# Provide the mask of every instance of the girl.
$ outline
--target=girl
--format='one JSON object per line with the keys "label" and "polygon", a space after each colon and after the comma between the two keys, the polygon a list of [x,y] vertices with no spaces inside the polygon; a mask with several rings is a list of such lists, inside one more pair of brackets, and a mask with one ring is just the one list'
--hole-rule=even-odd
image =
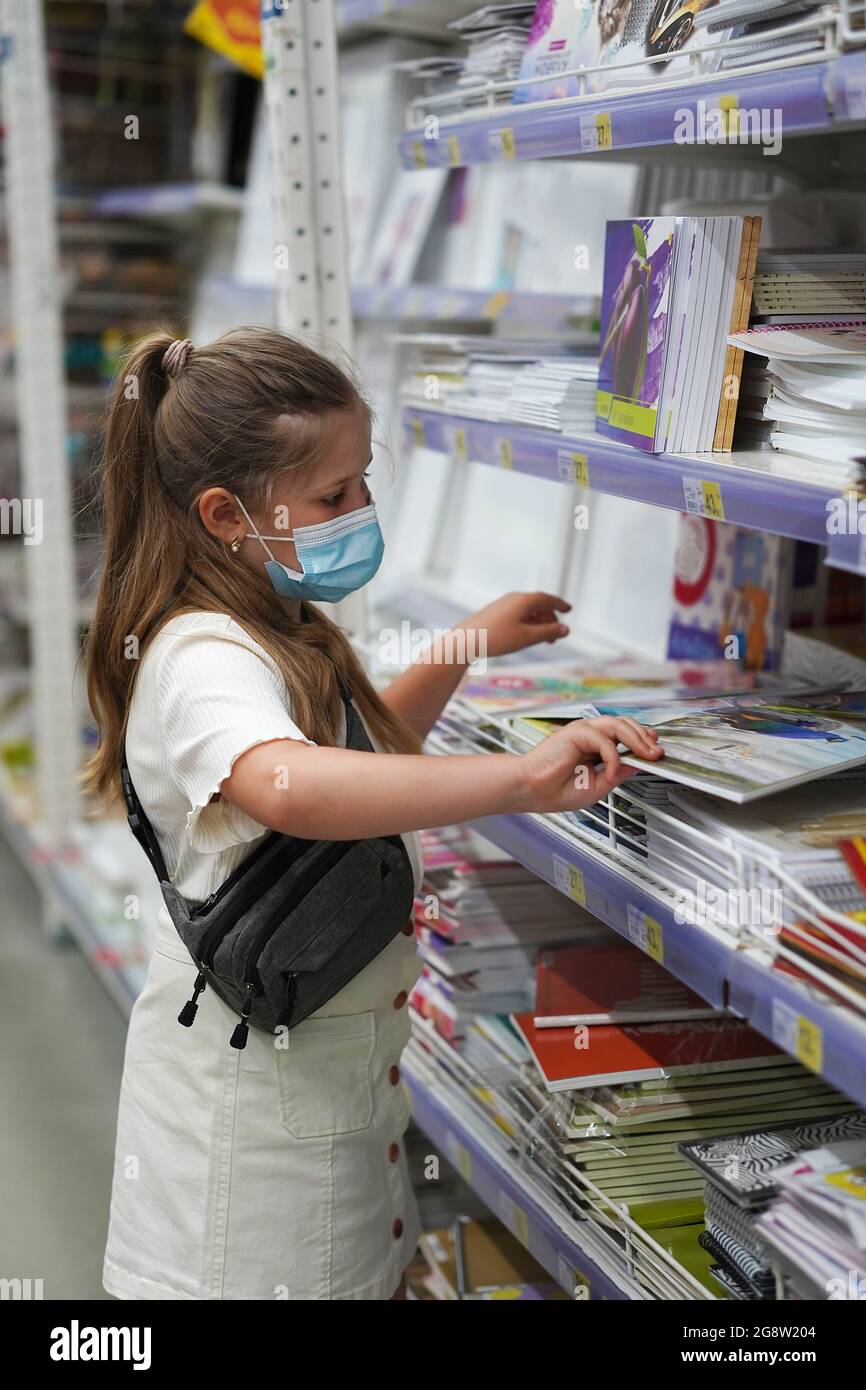
{"label": "girl", "polygon": [[[244,327],[201,349],[158,332],[138,344],[127,358],[111,405],[104,456],[105,565],[88,647],[88,691],[102,739],[85,775],[91,794],[116,793],[124,744],[132,781],[157,835],[173,884],[192,903],[206,899],[270,830],[308,839],[343,840],[401,833],[421,888],[417,830],[499,813],[574,810],[605,795],[629,774],[616,752],[618,739],[644,757],[659,756],[654,734],[626,718],[573,722],[525,756],[421,756],[421,743],[465,670],[442,659],[414,666],[378,695],[339,628],[310,599],[336,600],[367,582],[378,568],[382,546],[369,486],[371,412],[348,374],[314,350],[276,331]],[[399,1056],[408,1036],[407,996],[419,973],[411,923],[328,1002],[290,1031],[288,1049],[254,1028],[243,1051],[227,1046],[237,1015],[209,988],[191,1030],[176,1019],[198,972],[163,908],[146,983],[131,1012],[121,1087],[103,1287],[120,1299],[399,1299],[421,1227],[401,1141],[410,1118],[399,1080]],[[570,606],[552,595],[507,594],[462,625],[484,631],[490,656],[564,635],[556,613]],[[347,749],[339,679],[348,687],[375,751]]]}

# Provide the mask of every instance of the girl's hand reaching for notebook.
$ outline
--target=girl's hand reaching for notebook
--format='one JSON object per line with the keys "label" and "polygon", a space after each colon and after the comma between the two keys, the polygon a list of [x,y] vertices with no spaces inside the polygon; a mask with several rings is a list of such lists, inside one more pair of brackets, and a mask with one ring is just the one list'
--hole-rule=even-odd
{"label": "girl's hand reaching for notebook", "polygon": [[575,720],[545,739],[536,747],[520,757],[527,780],[528,811],[539,813],[581,809],[603,798],[633,774],[635,769],[623,764],[616,743],[620,743],[637,756],[653,762],[664,755],[659,743],[657,731],[630,718],[605,716]]}
{"label": "girl's hand reaching for notebook", "polygon": [[559,596],[538,591],[534,592],[512,592],[501,596],[457,625],[457,629],[475,633],[474,650],[477,655],[493,657],[513,653],[542,642],[552,643],[566,636],[570,629],[558,619],[557,613],[570,611],[571,604]]}

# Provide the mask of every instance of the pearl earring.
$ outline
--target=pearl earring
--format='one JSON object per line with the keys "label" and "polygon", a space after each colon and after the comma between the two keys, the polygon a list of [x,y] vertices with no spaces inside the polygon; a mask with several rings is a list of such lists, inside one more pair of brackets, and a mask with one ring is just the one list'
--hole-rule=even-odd
{"label": "pearl earring", "polygon": [[236,534],[232,539],[230,543],[230,548],[235,555],[239,550],[240,544],[240,537]]}

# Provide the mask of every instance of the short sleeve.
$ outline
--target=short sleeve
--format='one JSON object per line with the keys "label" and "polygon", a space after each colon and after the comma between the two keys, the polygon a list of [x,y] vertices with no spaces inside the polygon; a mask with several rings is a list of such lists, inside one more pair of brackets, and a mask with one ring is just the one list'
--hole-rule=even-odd
{"label": "short sleeve", "polygon": [[157,677],[157,690],[162,738],[173,778],[190,804],[186,822],[186,844],[206,855],[261,837],[267,828],[224,799],[211,800],[243,752],[259,744],[288,737],[316,746],[292,721],[284,678],[268,653],[234,622],[228,621],[223,629],[161,633]]}

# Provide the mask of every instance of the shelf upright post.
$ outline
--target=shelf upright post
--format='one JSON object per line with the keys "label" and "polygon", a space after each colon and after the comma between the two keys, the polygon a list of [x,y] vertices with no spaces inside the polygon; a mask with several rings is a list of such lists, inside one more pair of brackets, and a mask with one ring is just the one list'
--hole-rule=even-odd
{"label": "shelf upright post", "polygon": [[[264,101],[272,184],[277,325],[285,331],[310,339],[326,353],[336,345],[347,354],[352,353],[353,339],[344,185],[342,177],[335,0],[261,0],[261,34],[265,64]],[[332,608],[337,622],[354,638],[366,637],[366,605],[360,592]]]}
{"label": "shelf upright post", "polygon": [[61,287],[54,187],[55,165],[42,4],[0,0],[3,63],[0,69],[0,91],[5,132],[6,214],[9,250],[21,488],[21,512],[30,623],[31,666],[39,817],[52,851],[60,845],[76,814],[80,740],[79,722],[73,703],[74,670],[77,657],[76,590],[66,438],[66,414]]}

